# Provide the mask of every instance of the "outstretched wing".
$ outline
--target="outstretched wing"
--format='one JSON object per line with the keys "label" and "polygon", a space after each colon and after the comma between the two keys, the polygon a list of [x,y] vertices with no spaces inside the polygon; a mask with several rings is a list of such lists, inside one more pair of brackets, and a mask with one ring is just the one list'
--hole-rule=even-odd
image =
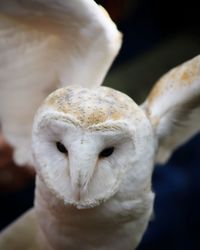
{"label": "outstretched wing", "polygon": [[145,102],[142,106],[149,117],[155,130],[155,133],[158,139],[159,143],[157,158],[157,162],[164,163],[171,155],[174,149],[185,142],[199,131],[200,131],[200,55],[173,69],[163,76],[156,84]]}
{"label": "outstretched wing", "polygon": [[112,21],[104,9],[96,4],[93,0],[0,0],[0,118],[3,132],[6,139],[15,149],[14,158],[18,164],[30,163],[30,135],[34,113],[46,96],[57,87],[76,84],[91,87],[96,86],[101,84],[105,76],[121,45],[121,35]]}

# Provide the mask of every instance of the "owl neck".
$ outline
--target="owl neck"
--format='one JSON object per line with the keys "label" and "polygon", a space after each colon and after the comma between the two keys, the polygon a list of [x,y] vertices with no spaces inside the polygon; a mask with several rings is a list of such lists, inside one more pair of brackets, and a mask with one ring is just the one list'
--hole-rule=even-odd
{"label": "owl neck", "polygon": [[[97,244],[100,250],[105,248],[105,242],[101,240],[106,237],[110,237],[111,233],[115,232],[116,228],[116,221],[113,217],[113,214],[109,219],[109,211],[106,215],[101,206],[95,208],[87,209],[78,209],[70,205],[68,206],[64,204],[64,202],[55,197],[45,185],[41,179],[37,176],[36,182],[35,201],[35,205],[36,213],[41,231],[42,238],[41,236],[42,245],[43,249],[50,250],[54,249],[57,250],[69,248],[70,249],[84,250],[89,249],[96,249],[95,246]],[[105,229],[107,233],[105,237]],[[119,249],[115,247],[114,249]]]}
{"label": "owl neck", "polygon": [[[117,199],[117,196],[99,206],[89,209],[77,209],[71,206],[67,206],[52,194],[39,177],[38,176],[36,182],[35,205],[36,213],[38,220],[40,230],[42,249],[50,250],[71,249],[81,250],[96,249],[102,250],[105,249],[115,250],[128,249],[133,249],[138,243],[142,234],[147,226],[147,222],[151,212],[152,206],[152,200],[149,204],[149,195],[144,197],[144,201],[137,201]],[[132,232],[134,228],[138,228],[134,238]],[[147,207],[142,205],[147,203]],[[136,211],[140,211],[139,215]]]}

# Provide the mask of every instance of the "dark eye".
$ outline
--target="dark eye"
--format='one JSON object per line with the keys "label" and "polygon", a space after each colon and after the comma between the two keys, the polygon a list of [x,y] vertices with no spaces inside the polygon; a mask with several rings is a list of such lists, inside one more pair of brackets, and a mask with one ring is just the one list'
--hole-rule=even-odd
{"label": "dark eye", "polygon": [[99,155],[99,157],[109,157],[111,154],[112,156],[112,154],[114,151],[114,147],[111,147],[107,148],[102,151],[101,152]]}
{"label": "dark eye", "polygon": [[65,147],[62,143],[58,142],[56,142],[57,149],[62,153],[68,153],[67,149]]}

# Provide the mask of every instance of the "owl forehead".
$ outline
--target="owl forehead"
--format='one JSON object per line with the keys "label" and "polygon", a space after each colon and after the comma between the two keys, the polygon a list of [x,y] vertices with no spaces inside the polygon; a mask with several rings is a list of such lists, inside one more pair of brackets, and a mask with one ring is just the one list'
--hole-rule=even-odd
{"label": "owl forehead", "polygon": [[138,110],[137,106],[129,97],[122,93],[112,89],[105,87],[100,87],[95,89],[91,89],[76,87],[66,87],[58,90],[54,92],[46,99],[45,104],[57,111],[60,112],[71,115],[77,119],[83,125],[88,127],[94,125],[104,122],[108,120],[120,120],[128,118],[133,113],[138,115]]}

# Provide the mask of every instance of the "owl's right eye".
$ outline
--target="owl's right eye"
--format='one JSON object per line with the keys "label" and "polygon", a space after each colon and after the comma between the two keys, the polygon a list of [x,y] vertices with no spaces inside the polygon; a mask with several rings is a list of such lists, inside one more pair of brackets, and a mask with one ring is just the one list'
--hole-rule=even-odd
{"label": "owl's right eye", "polygon": [[67,154],[68,152],[64,145],[60,142],[56,142],[56,144],[58,151],[61,151],[59,152]]}

